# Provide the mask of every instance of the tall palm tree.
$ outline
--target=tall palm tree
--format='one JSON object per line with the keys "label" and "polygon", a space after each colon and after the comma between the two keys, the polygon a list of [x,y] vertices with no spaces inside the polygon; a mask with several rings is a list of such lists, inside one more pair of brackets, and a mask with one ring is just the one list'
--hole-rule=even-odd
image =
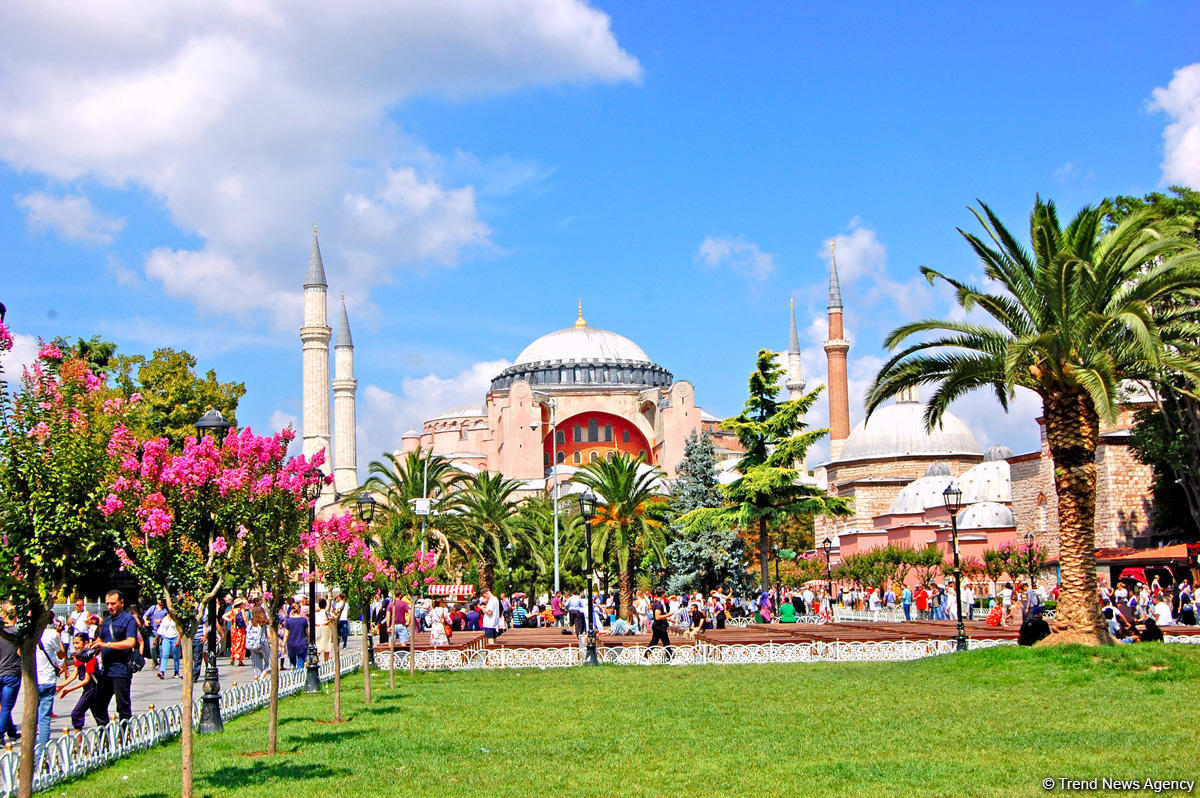
{"label": "tall palm tree", "polygon": [[668,503],[667,497],[659,493],[656,486],[663,474],[657,467],[643,468],[643,458],[619,453],[610,460],[601,459],[589,464],[571,479],[594,491],[603,503],[594,522],[596,529],[593,539],[593,553],[614,550],[619,572],[620,615],[628,620],[632,605],[635,580],[635,549],[640,543],[644,550],[655,552],[661,557],[665,544],[662,521],[659,516]]}
{"label": "tall palm tree", "polygon": [[880,370],[867,399],[868,414],[900,391],[923,384],[937,384],[925,414],[926,425],[936,425],[952,401],[977,388],[991,389],[1005,409],[1017,386],[1032,390],[1041,397],[1046,438],[1053,461],[1060,536],[1061,590],[1055,641],[1109,642],[1096,600],[1094,529],[1096,473],[1095,458],[1100,422],[1116,423],[1120,410],[1119,388],[1124,380],[1147,381],[1169,370],[1181,375],[1192,387],[1200,383],[1200,326],[1195,322],[1200,291],[1200,256],[1193,242],[1179,236],[1186,226],[1145,212],[1133,214],[1109,230],[1102,225],[1107,206],[1086,207],[1062,228],[1054,204],[1037,199],[1030,217],[1031,251],[1024,248],[984,203],[974,212],[988,239],[959,230],[980,259],[990,290],[981,290],[925,266],[921,270],[931,283],[941,279],[955,290],[958,304],[966,311],[981,310],[990,322],[923,320],[900,326],[885,341],[893,351],[906,343]]}
{"label": "tall palm tree", "polygon": [[519,510],[520,501],[515,494],[524,487],[522,481],[506,478],[501,474],[484,471],[468,477],[459,483],[459,490],[453,495],[449,523],[444,532],[471,552],[477,559],[481,593],[494,587],[496,564],[504,558],[509,546],[532,549],[535,544],[527,532],[512,522]]}
{"label": "tall palm tree", "polygon": [[[401,456],[385,452],[383,461],[373,460],[369,465],[368,478],[360,490],[380,497],[380,506],[374,528],[380,555],[391,562],[402,562],[411,556],[421,518],[415,514],[412,500],[424,497],[431,498],[431,508],[435,515],[449,508],[454,487],[466,477],[443,456],[419,449]],[[445,551],[450,547],[446,537],[433,526],[428,529],[438,549]]]}
{"label": "tall palm tree", "polygon": [[[523,502],[518,513],[513,520],[514,527],[524,532],[535,545],[531,551],[529,565],[535,566],[537,577],[534,592],[541,592],[537,589],[544,586],[549,594],[553,592],[553,503],[546,495],[532,497]],[[583,536],[582,522],[578,514],[563,513],[560,506],[559,520],[560,562],[563,571],[569,573],[574,569],[582,572]]]}

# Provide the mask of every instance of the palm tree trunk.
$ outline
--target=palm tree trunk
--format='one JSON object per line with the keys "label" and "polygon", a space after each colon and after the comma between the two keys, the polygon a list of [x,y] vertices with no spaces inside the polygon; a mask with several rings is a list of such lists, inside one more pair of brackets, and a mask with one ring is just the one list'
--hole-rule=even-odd
{"label": "palm tree trunk", "polygon": [[630,620],[633,598],[635,577],[634,570],[636,566],[634,558],[634,547],[630,543],[628,556],[626,560],[625,567],[621,569],[619,577],[620,617],[626,621]]}
{"label": "palm tree trunk", "polygon": [[766,518],[759,518],[759,553],[761,569],[761,590],[766,593],[770,588],[769,567],[769,543]]}
{"label": "palm tree trunk", "polygon": [[1048,395],[1044,400],[1044,413],[1048,446],[1053,462],[1059,521],[1061,585],[1054,632],[1047,640],[1052,643],[1075,642],[1094,645],[1113,642],[1099,609],[1095,563],[1095,501],[1096,479],[1095,456],[1099,435],[1099,420],[1092,401],[1086,393]]}
{"label": "palm tree trunk", "polygon": [[480,594],[493,589],[494,585],[494,580],[495,564],[493,560],[490,556],[486,555],[480,558],[480,567],[479,571],[480,581]]}

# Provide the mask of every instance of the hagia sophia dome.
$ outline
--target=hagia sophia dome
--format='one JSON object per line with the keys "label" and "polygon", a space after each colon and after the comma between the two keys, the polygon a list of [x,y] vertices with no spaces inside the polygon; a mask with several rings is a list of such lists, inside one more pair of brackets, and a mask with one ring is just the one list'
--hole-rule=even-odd
{"label": "hagia sophia dome", "polygon": [[949,412],[944,413],[939,425],[930,430],[926,429],[924,417],[925,405],[912,393],[900,397],[895,403],[880,407],[866,420],[855,427],[845,441],[837,458],[842,462],[902,457],[980,455],[982,450],[973,433],[961,419]]}
{"label": "hagia sophia dome", "polygon": [[626,337],[614,332],[588,326],[581,313],[574,325],[539,337],[522,350],[511,365],[494,378],[491,385],[491,390],[505,390],[516,380],[524,380],[542,390],[569,389],[578,386],[600,386],[638,388],[671,386],[673,375],[660,365],[655,364],[638,344]]}

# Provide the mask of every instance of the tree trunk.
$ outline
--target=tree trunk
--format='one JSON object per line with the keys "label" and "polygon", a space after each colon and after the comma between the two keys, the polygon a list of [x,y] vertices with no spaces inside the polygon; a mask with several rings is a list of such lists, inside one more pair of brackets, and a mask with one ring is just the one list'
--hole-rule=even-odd
{"label": "tree trunk", "polygon": [[[396,646],[395,625],[387,621],[389,637],[389,689],[394,690],[396,686],[395,679],[395,658]],[[409,613],[410,619],[414,616],[415,610],[415,600],[410,603]]]}
{"label": "tree trunk", "polygon": [[486,555],[480,558],[479,578],[480,576],[480,595],[494,588],[494,578],[495,564],[491,557]]}
{"label": "tree trunk", "polygon": [[1047,641],[1051,643],[1075,642],[1093,645],[1113,642],[1099,609],[1095,561],[1095,499],[1096,479],[1095,454],[1099,436],[1099,420],[1091,399],[1085,392],[1057,394],[1044,398],[1045,424],[1048,446],[1053,461],[1059,520],[1061,585],[1054,631]]}
{"label": "tree trunk", "polygon": [[[193,744],[193,696],[194,690],[193,679],[194,667],[193,632],[186,637],[186,644],[181,646],[183,683],[181,689],[181,798],[191,798],[193,791],[194,753]],[[180,627],[179,643],[184,643],[183,627]]]}
{"label": "tree trunk", "polygon": [[761,589],[764,593],[770,590],[769,567],[769,542],[766,518],[759,518],[759,553],[761,569]]}
{"label": "tree trunk", "polygon": [[619,614],[625,621],[630,621],[633,599],[635,576],[634,571],[635,567],[633,545],[630,544],[625,568],[620,570],[619,579],[619,593],[620,603]]}
{"label": "tree trunk", "polygon": [[333,649],[334,675],[334,695],[333,699],[334,709],[334,722],[339,724],[342,720],[341,709],[340,676],[341,672],[340,663],[340,635],[337,633],[335,625],[332,643]]}
{"label": "tree trunk", "polygon": [[270,626],[271,634],[271,647],[269,706],[268,739],[267,753],[274,756],[277,752],[278,734],[279,666],[280,665],[279,650],[278,611],[274,609]]}
{"label": "tree trunk", "polygon": [[[365,621],[362,626],[361,643],[362,660],[363,664],[364,690],[364,699],[366,704],[370,704],[372,700],[371,693],[371,663],[368,657],[369,650],[368,645],[369,622]],[[370,618],[369,604],[367,610],[364,614],[365,618]]]}
{"label": "tree trunk", "polygon": [[38,693],[35,654],[41,632],[44,625],[36,624],[33,637],[27,638],[20,645],[22,685],[21,690],[25,693],[21,716],[21,726],[20,759],[18,775],[18,798],[29,798],[33,792],[32,788],[35,760],[35,745],[37,729],[37,713]]}

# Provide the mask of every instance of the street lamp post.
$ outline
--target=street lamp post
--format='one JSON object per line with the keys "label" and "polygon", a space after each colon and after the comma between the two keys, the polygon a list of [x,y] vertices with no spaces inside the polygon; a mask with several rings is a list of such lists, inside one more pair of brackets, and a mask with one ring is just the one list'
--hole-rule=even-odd
{"label": "street lamp post", "polygon": [[828,536],[821,545],[825,556],[827,569],[827,598],[831,620],[833,617],[833,601],[831,571],[831,567],[830,563],[832,544],[832,539]]}
{"label": "street lamp post", "polygon": [[550,409],[550,430],[552,445],[551,461],[553,516],[554,593],[558,593],[560,589],[559,542],[559,525],[558,510],[559,490],[557,448],[556,400],[543,392],[533,391],[534,396],[546,397],[543,403]]}
{"label": "street lamp post", "polygon": [[775,587],[777,594],[780,589],[780,576],[779,572],[780,556],[780,547],[777,543],[773,548],[775,556]]}
{"label": "street lamp post", "polygon": [[[356,501],[356,508],[359,519],[369,528],[370,524],[373,519],[377,502],[365,489],[358,497]],[[367,650],[367,661],[363,666],[369,670],[370,664],[374,659],[373,635],[371,631],[370,616],[370,602],[360,608],[360,621],[366,630]]]}
{"label": "street lamp post", "polygon": [[[308,693],[320,693],[321,685],[319,672],[318,653],[315,639],[316,629],[315,615],[316,611],[316,587],[314,551],[310,548],[308,554],[308,589],[309,596],[308,645],[305,682],[304,691]],[[305,497],[309,504],[309,525],[310,533],[315,522],[316,509],[315,504],[322,490],[322,480],[317,480],[307,485]]]}
{"label": "street lamp post", "polygon": [[1032,600],[1032,592],[1035,588],[1035,584],[1034,567],[1035,563],[1034,548],[1034,536],[1032,532],[1027,532],[1024,537],[1026,544],[1026,553],[1028,557],[1029,563],[1030,595],[1028,600]]}
{"label": "street lamp post", "polygon": [[597,501],[595,495],[588,491],[579,495],[580,511],[585,524],[585,534],[587,602],[586,635],[586,650],[585,665],[598,665],[596,629],[594,627],[594,618],[592,576],[593,565],[592,558],[592,520],[595,516]]}
{"label": "street lamp post", "polygon": [[[217,655],[217,603],[215,593],[209,600],[206,608],[208,629],[206,638],[207,664],[202,690],[202,705],[198,731],[203,734],[223,732],[223,721],[220,708],[220,693],[219,674],[216,661]],[[222,443],[232,424],[225,420],[217,409],[211,408],[195,423],[198,443],[206,432],[211,432],[216,439],[218,445]],[[213,523],[210,515],[209,524]]]}
{"label": "street lamp post", "polygon": [[955,482],[951,482],[943,492],[944,505],[950,514],[952,531],[952,538],[956,599],[956,618],[957,624],[956,647],[958,651],[966,651],[968,646],[964,624],[962,618],[963,612],[961,586],[961,574],[957,525],[956,517],[962,506],[962,492]]}

